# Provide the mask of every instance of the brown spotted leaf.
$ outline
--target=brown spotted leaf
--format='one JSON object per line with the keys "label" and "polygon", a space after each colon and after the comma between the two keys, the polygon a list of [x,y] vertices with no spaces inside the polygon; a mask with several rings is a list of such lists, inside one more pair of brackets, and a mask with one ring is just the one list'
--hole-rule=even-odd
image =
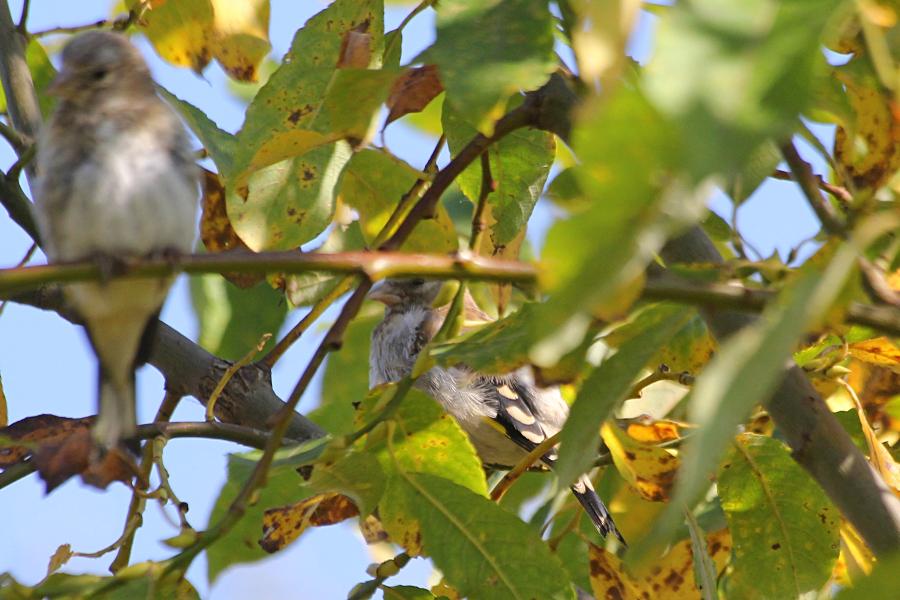
{"label": "brown spotted leaf", "polygon": [[630,421],[627,425],[625,431],[628,437],[640,443],[651,444],[656,444],[676,440],[682,437],[681,429],[685,428],[686,424],[677,421],[665,419],[655,420],[646,416],[642,416]]}
{"label": "brown spotted leaf", "polygon": [[443,89],[436,65],[425,65],[421,67],[407,69],[397,78],[392,87],[386,103],[389,110],[385,125],[408,114],[422,111]]}
{"label": "brown spotted leaf", "polygon": [[[87,431],[95,417],[73,418],[61,417],[50,414],[42,414],[23,419],[8,426],[0,429],[0,437],[28,442],[29,446],[34,445],[57,443],[73,433],[80,431]],[[31,453],[27,446],[7,446],[0,448],[0,467],[5,468],[19,462]]]}
{"label": "brown spotted leaf", "polygon": [[370,23],[367,19],[352,29],[344,32],[341,43],[341,46],[337,63],[337,68],[353,68],[364,69],[368,68],[372,57],[372,49],[373,43],[372,34],[368,31]]}
{"label": "brown spotted leaf", "polygon": [[[200,236],[207,250],[213,253],[231,252],[238,253],[248,253],[252,252],[236,233],[229,220],[226,208],[226,197],[224,185],[219,175],[208,170],[204,170],[204,192],[202,202],[202,211],[200,225]],[[234,284],[243,289],[253,287],[264,279],[264,275],[252,273],[222,273],[224,277]]]}
{"label": "brown spotted leaf", "polygon": [[263,516],[263,536],[258,542],[265,552],[273,553],[282,549],[298,538],[309,525],[315,527],[335,524],[360,514],[357,508],[350,498],[342,494],[331,492],[307,498],[292,505],[266,510]]}
{"label": "brown spotted leaf", "polygon": [[211,0],[214,13],[212,44],[212,54],[229,76],[239,81],[257,82],[259,66],[269,53],[271,46],[268,37],[270,10],[269,0]]}
{"label": "brown spotted leaf", "polygon": [[615,465],[622,477],[644,498],[651,501],[665,501],[669,499],[671,490],[679,464],[679,458],[663,448],[639,442],[631,437],[624,431],[614,424],[606,423],[601,427],[601,436],[609,449]]}
{"label": "brown spotted leaf", "polygon": [[880,337],[849,344],[849,353],[854,357],[860,360],[871,364],[890,368],[896,372],[900,372],[900,349],[893,341],[886,337]]}
{"label": "brown spotted leaf", "polygon": [[[633,573],[628,571],[620,559],[603,549],[592,544],[589,551],[590,559],[590,577],[592,590],[596,598],[613,598],[623,600],[686,600],[701,599],[701,593],[695,582],[691,544],[689,539],[678,543],[665,555],[649,564],[644,571]],[[731,553],[731,539],[726,529],[707,535],[707,548],[718,573],[723,572]]]}
{"label": "brown spotted leaf", "polygon": [[33,459],[38,472],[46,484],[46,489],[48,493],[75,475],[80,475],[85,483],[103,490],[114,481],[129,482],[136,472],[136,466],[133,459],[123,450],[116,448],[101,453],[94,442],[90,430],[85,427],[74,431],[60,440],[42,444],[35,454]]}

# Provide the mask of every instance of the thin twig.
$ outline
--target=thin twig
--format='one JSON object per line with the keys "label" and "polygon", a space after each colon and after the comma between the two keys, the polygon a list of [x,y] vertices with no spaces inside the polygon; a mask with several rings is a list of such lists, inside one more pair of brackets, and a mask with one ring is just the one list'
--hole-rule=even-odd
{"label": "thin twig", "polygon": [[133,24],[137,22],[145,9],[147,3],[143,3],[140,7],[130,10],[128,14],[122,15],[113,19],[102,19],[94,22],[81,25],[55,27],[31,33],[30,37],[37,38],[58,34],[73,34],[96,29],[104,29],[108,28],[117,31],[125,31]]}
{"label": "thin twig", "polygon": [[33,145],[31,141],[25,136],[3,121],[0,121],[0,137],[3,137],[16,153],[17,155],[22,153],[24,150]]}
{"label": "thin twig", "polygon": [[831,205],[821,194],[819,190],[819,182],[810,165],[804,161],[791,141],[787,141],[780,146],[781,152],[791,170],[794,180],[800,187],[810,206],[817,216],[825,230],[833,235],[845,237],[847,232],[847,226]]}
{"label": "thin twig", "polygon": [[[128,565],[137,527],[126,536],[123,530],[123,541],[116,556],[109,567],[110,572],[115,573],[122,568]],[[167,390],[154,418],[154,422],[168,422],[181,399],[181,395]],[[142,514],[147,503],[143,497],[136,488],[132,494],[127,513],[125,524],[126,531],[132,519]],[[142,481],[148,481],[153,464],[153,449],[149,443],[143,447],[141,463],[139,469]]]}
{"label": "thin twig", "polygon": [[239,370],[250,363],[257,354],[262,351],[268,341],[272,337],[272,333],[265,333],[261,337],[256,346],[249,351],[240,359],[227,368],[209,397],[206,404],[205,418],[209,423],[215,420],[214,408],[218,399],[228,383]]}
{"label": "thin twig", "polygon": [[488,196],[496,189],[496,184],[492,176],[490,165],[489,152],[486,152],[481,155],[481,167],[482,171],[481,186],[478,201],[473,214],[469,247],[476,254],[479,247],[486,227],[485,214]]}
{"label": "thin twig", "polygon": [[531,465],[539,460],[553,448],[558,443],[561,432],[560,431],[544,440],[522,458],[497,484],[491,492],[491,499],[496,502],[500,501],[504,495],[513,484]]}
{"label": "thin twig", "polygon": [[20,34],[27,37],[27,21],[29,13],[30,7],[30,0],[24,0],[19,20],[18,19],[17,29]]}
{"label": "thin twig", "polygon": [[686,371],[676,373],[671,371],[667,365],[661,364],[655,371],[634,384],[629,394],[628,398],[633,399],[640,398],[643,390],[651,384],[661,381],[673,381],[686,386],[692,385],[694,381],[693,375]]}
{"label": "thin twig", "polygon": [[[22,266],[26,264],[32,257],[37,249],[37,244],[32,243],[28,250],[23,257],[16,266]],[[0,301],[0,315],[2,315],[6,306],[9,302],[8,300]],[[0,424],[1,426],[6,424]]]}
{"label": "thin twig", "polygon": [[[40,128],[42,119],[38,100],[30,70],[27,63],[25,51],[26,39],[22,36],[13,22],[6,0],[0,0],[0,76],[7,101],[7,109],[12,127],[23,136],[29,139],[35,139]],[[33,185],[34,168],[30,166],[28,170],[29,183]]]}
{"label": "thin twig", "polygon": [[[824,180],[821,175],[813,175],[819,188],[832,196],[839,201],[846,207],[852,204],[853,198],[852,194],[844,187],[832,184]],[[776,169],[771,175],[772,178],[787,181],[795,181],[794,175],[790,172],[778,169]]]}
{"label": "thin twig", "polygon": [[180,500],[173,489],[169,480],[168,471],[163,462],[163,451],[167,441],[165,437],[159,436],[149,441],[148,444],[152,449],[152,461],[156,468],[160,483],[158,488],[165,492],[164,497],[160,498],[160,504],[162,509],[167,502],[171,502],[176,508],[180,524],[181,530],[189,529],[193,529],[187,520],[186,515],[188,505]]}

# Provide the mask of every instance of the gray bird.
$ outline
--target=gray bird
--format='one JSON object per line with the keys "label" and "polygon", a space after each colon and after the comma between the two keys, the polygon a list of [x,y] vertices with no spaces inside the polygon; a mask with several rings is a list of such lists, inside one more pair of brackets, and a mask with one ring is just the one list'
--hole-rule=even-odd
{"label": "gray bird", "polygon": [[[481,374],[461,364],[451,367],[433,367],[416,380],[415,386],[435,398],[465,431],[485,464],[511,467],[543,441],[561,429],[568,415],[568,407],[556,388],[538,389],[528,366],[504,375]],[[384,320],[374,329],[371,342],[369,386],[398,381],[410,374],[419,353],[439,330],[447,314],[447,308],[432,307],[443,283],[419,278],[383,280],[369,292],[369,298],[386,304]],[[607,508],[595,492],[588,476],[582,475],[570,489],[602,536],[615,535],[624,546],[625,540],[617,529]],[[465,321],[490,321],[467,294],[464,309]],[[553,466],[557,454],[554,450],[544,455],[543,462],[549,467]]]}
{"label": "gray bird", "polygon": [[[199,178],[187,134],[178,118],[157,95],[148,67],[137,49],[122,35],[98,31],[82,34],[67,44],[62,53],[62,68],[48,90],[58,97],[58,106],[40,133],[37,152],[38,181],[35,194],[37,219],[46,254],[51,262],[93,260],[108,272],[123,258],[155,256],[190,252],[194,238]],[[147,360],[159,312],[173,278],[161,278],[68,284],[65,288],[66,299],[81,316],[99,364],[99,417],[93,430],[96,441],[111,449],[136,432],[134,369]]]}

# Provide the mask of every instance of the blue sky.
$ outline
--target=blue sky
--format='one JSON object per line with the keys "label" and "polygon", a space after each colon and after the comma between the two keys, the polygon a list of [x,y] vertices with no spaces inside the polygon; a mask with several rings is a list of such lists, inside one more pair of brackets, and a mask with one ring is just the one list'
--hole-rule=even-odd
{"label": "blue sky", "polygon": [[[124,486],[114,485],[102,493],[72,480],[46,497],[41,484],[34,476],[0,491],[3,539],[0,549],[0,572],[8,571],[24,583],[35,583],[45,574],[48,558],[60,544],[70,543],[76,551],[97,551],[118,537],[130,494]],[[44,412],[69,416],[82,416],[94,412],[94,362],[80,329],[52,314],[10,304],[0,318],[0,371],[9,404],[11,421]],[[254,597],[343,598],[354,583],[368,579],[364,569],[372,560],[353,525],[340,525],[311,531],[289,549],[262,562],[228,570],[210,590],[206,582],[204,558],[197,559],[188,576],[206,598],[218,600]],[[815,220],[790,183],[770,180],[742,208],[738,217],[742,232],[764,256],[776,249],[784,255],[794,245],[817,230]],[[189,520],[197,527],[203,526],[225,475],[225,454],[239,448],[222,442],[175,440],[165,450],[173,487],[190,506]],[[225,75],[213,64],[201,78],[187,70],[174,68],[160,61],[146,43],[137,38],[157,81],[180,97],[202,109],[223,128],[235,132],[243,122],[243,105],[227,93]],[[31,30],[88,23],[110,15],[112,0],[83,0],[76,2],[33,0],[29,21]],[[285,53],[296,29],[329,3],[322,0],[272,0],[271,36],[274,57]],[[177,533],[154,504],[148,506],[132,559],[163,559],[173,552],[158,541]],[[434,144],[425,136],[398,124],[388,128],[388,147],[416,166],[421,166]],[[175,286],[163,312],[162,319],[189,337],[196,338],[197,328],[185,281],[182,277]],[[284,397],[288,393],[318,340],[309,340],[294,347],[273,372],[274,387]],[[30,245],[28,238],[0,211],[0,266],[10,266],[19,261]],[[162,377],[149,366],[138,373],[139,420],[149,421],[162,397]],[[432,40],[433,14],[428,10],[413,21],[404,33],[404,60],[414,56]],[[652,50],[652,17],[645,15],[631,51],[644,62]],[[431,570],[423,560],[414,561],[390,582],[424,584]],[[541,202],[532,219],[530,236],[537,245],[552,220],[553,210]],[[73,559],[64,570],[71,572],[104,572],[113,555],[97,560]],[[203,420],[202,407],[193,399],[185,399],[174,416],[175,420]],[[401,6],[388,9],[386,29],[394,29],[410,8]],[[307,411],[317,403],[318,387],[314,384],[299,408]],[[7,146],[0,144],[0,166],[5,170],[15,159]],[[711,199],[712,206],[727,217],[731,207],[722,196]],[[21,9],[21,0],[10,1],[14,19]],[[287,328],[303,315],[295,313],[288,319]],[[33,262],[44,262],[40,254]]]}

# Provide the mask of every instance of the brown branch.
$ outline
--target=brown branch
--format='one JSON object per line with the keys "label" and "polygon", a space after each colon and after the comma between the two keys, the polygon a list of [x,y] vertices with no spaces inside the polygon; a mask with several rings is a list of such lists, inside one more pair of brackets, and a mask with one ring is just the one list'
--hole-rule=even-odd
{"label": "brown branch", "polygon": [[[122,277],[148,278],[164,276],[180,271],[192,274],[232,272],[247,273],[267,273],[272,272],[295,273],[321,271],[362,275],[373,280],[396,276],[426,275],[435,277],[528,283],[533,282],[536,275],[534,266],[526,263],[475,256],[453,256],[386,252],[304,253],[292,251],[251,254],[224,253],[187,255],[175,258],[124,259],[125,273]],[[46,283],[99,280],[102,270],[93,262],[78,262],[0,269],[0,298],[8,298],[14,292],[36,288]]]}

